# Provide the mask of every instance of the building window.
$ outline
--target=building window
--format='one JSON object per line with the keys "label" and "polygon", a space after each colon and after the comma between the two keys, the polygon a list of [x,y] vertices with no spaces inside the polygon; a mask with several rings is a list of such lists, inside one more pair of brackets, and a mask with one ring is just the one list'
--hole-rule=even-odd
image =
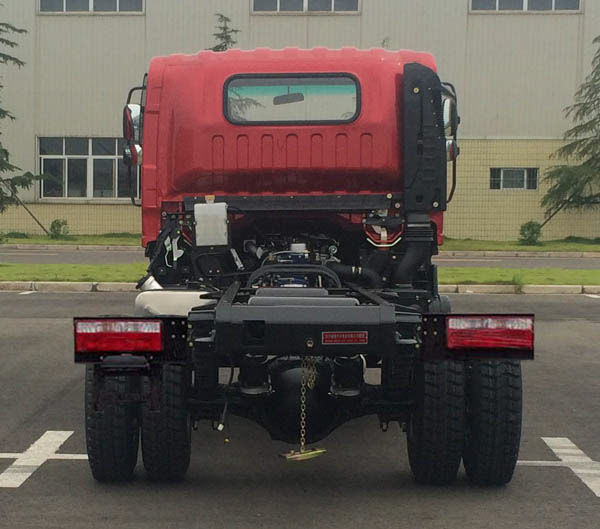
{"label": "building window", "polygon": [[41,185],[41,198],[129,198],[132,193],[137,197],[139,196],[139,172],[137,167],[133,167],[131,180],[129,176],[129,168],[122,161],[123,140],[119,138],[39,137],[39,170],[44,176]]}
{"label": "building window", "polygon": [[497,190],[508,189],[538,190],[538,168],[490,168],[490,189]]}
{"label": "building window", "polygon": [[253,0],[252,7],[253,13],[268,13],[272,14],[277,13],[288,14],[299,13],[358,13],[360,10],[360,0]]}
{"label": "building window", "polygon": [[81,13],[92,12],[102,12],[106,13],[115,12],[143,12],[144,8],[144,0],[40,0],[39,9],[41,13],[66,13],[77,12]]}
{"label": "building window", "polygon": [[580,11],[581,0],[471,0],[471,11],[528,11],[532,12],[549,11]]}

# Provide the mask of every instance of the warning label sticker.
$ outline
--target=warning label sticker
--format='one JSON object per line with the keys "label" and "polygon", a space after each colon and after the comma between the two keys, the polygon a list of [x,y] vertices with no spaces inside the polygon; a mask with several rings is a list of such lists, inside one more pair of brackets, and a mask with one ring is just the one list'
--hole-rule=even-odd
{"label": "warning label sticker", "polygon": [[333,345],[356,344],[368,344],[368,331],[341,331],[339,332],[322,332],[322,345]]}

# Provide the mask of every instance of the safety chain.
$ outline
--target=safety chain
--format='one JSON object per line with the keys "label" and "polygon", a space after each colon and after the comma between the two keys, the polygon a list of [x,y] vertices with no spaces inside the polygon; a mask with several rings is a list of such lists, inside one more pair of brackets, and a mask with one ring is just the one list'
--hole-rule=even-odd
{"label": "safety chain", "polygon": [[300,401],[300,453],[305,452],[306,438],[306,424],[307,414],[306,399],[307,387],[313,391],[316,378],[316,358],[312,356],[303,356],[301,362],[301,378]]}

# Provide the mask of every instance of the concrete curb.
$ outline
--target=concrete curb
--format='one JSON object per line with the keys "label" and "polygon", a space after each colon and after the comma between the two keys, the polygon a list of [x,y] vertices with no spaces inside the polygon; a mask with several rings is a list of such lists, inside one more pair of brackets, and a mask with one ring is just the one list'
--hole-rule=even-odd
{"label": "concrete curb", "polygon": [[540,258],[600,258],[600,252],[557,252],[513,251],[439,251],[439,257],[517,257]]}
{"label": "concrete curb", "polygon": [[[0,281],[0,291],[21,291],[54,292],[135,292],[136,283],[116,282],[59,282],[37,281]],[[600,285],[525,285],[521,287],[521,294],[600,294]],[[439,285],[439,291],[443,294],[453,293],[474,294],[514,294],[519,293],[516,285]]]}
{"label": "concrete curb", "polygon": [[0,291],[25,291],[48,292],[132,292],[136,290],[136,283],[104,282],[73,282],[21,281],[0,281]]}
{"label": "concrete curb", "polygon": [[0,249],[19,250],[42,250],[65,251],[75,251],[79,250],[88,251],[112,251],[135,252],[144,253],[144,248],[140,246],[114,245],[65,245],[39,244],[7,244],[5,245],[0,245]]}

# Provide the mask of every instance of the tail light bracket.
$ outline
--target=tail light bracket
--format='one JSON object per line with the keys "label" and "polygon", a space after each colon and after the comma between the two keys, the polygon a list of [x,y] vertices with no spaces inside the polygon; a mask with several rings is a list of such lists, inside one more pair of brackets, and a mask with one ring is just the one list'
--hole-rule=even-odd
{"label": "tail light bracket", "polygon": [[[465,360],[507,359],[528,360],[534,360],[534,352],[533,339],[534,331],[533,327],[534,315],[530,314],[435,314],[423,314],[421,336],[422,342],[421,349],[423,358],[429,360],[442,360],[446,359]],[[531,320],[531,344],[525,344],[519,339],[511,339],[509,330],[499,328],[495,330],[495,336],[489,337],[489,330],[485,329],[473,330],[469,345],[463,345],[452,335],[449,343],[448,318],[486,321]],[[477,334],[481,335],[481,341],[477,343]],[[450,330],[451,335],[456,331]]]}
{"label": "tail light bracket", "polygon": [[[189,331],[186,317],[143,318],[129,317],[96,317],[92,318],[74,318],[74,357],[76,363],[106,363],[106,367],[109,371],[119,356],[130,356],[144,357],[148,360],[157,359],[168,362],[178,362],[187,360],[190,353],[187,344]],[[113,335],[107,340],[100,339],[96,347],[93,340],[81,339],[81,334],[93,336],[93,332],[82,333],[78,323],[91,323],[101,328],[103,322],[155,322],[160,323],[160,343],[159,347],[153,340],[149,341],[149,349],[145,351],[142,345],[136,345],[133,349],[123,346],[119,349]],[[88,326],[88,331],[93,330],[94,326]],[[107,344],[113,342],[115,346]],[[103,338],[106,338],[106,331]],[[97,333],[99,337],[102,333]],[[137,365],[134,360],[133,364]]]}

